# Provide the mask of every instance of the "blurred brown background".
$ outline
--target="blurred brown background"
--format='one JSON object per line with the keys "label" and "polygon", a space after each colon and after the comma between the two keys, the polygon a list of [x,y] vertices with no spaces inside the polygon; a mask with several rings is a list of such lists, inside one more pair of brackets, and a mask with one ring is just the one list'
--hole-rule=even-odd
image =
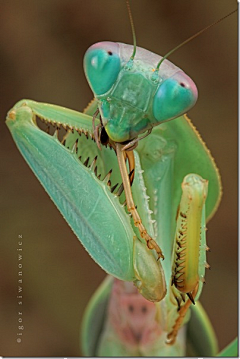
{"label": "blurred brown background", "polygon": [[[86,1],[72,0],[0,0],[0,35],[1,93],[0,97],[1,125],[1,233],[0,356],[80,356],[79,329],[84,309],[90,297],[105,276],[104,272],[93,262],[73,234],[18,152],[4,123],[6,113],[19,99],[26,98],[61,105],[81,111],[91,99],[92,95],[84,76],[82,62],[84,53],[91,44],[101,40],[107,40],[133,43],[125,2],[121,0],[90,0]],[[222,348],[237,335],[237,181],[237,13],[196,39],[172,55],[170,60],[183,69],[196,82],[199,92],[198,103],[189,115],[207,143],[221,171],[224,191],[222,203],[217,213],[208,225],[208,243],[211,248],[208,258],[212,270],[206,273],[206,283],[201,299],[212,321]],[[137,44],[162,55],[193,34],[236,8],[238,3],[234,0],[141,0],[132,0],[131,4],[137,36]],[[17,343],[18,324],[17,305],[17,243],[19,234],[23,234],[23,321],[24,329],[21,344]]]}

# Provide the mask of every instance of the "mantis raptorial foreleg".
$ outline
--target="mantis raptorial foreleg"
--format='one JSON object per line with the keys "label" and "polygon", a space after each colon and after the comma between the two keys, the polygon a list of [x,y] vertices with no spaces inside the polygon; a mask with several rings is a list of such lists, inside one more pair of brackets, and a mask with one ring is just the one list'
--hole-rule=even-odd
{"label": "mantis raptorial foreleg", "polygon": [[[192,303],[192,299],[188,299],[186,303],[180,309],[178,313],[178,317],[170,333],[168,333],[166,343],[172,345],[175,343],[177,336],[178,332],[180,328],[183,323],[184,319],[189,308]],[[198,284],[197,284],[192,293],[192,298],[194,299],[197,293],[198,289]]]}
{"label": "mantis raptorial foreleg", "polygon": [[141,237],[146,240],[148,248],[151,249],[155,249],[157,253],[158,257],[158,259],[160,258],[164,259],[163,253],[162,252],[160,248],[154,239],[148,234],[146,229],[145,228],[139,215],[133,200],[129,178],[125,161],[125,157],[124,153],[126,153],[121,149],[125,146],[119,143],[116,143],[116,149],[119,167],[123,182],[125,193],[128,211],[130,212],[134,221],[134,225],[139,229]]}
{"label": "mantis raptorial foreleg", "polygon": [[[205,252],[207,248],[205,241],[205,212],[204,207],[207,194],[208,182],[195,174],[189,174],[184,179],[182,185],[182,196],[178,212],[175,238],[175,242],[173,250],[172,263],[171,293],[170,293],[172,302],[178,305],[178,315],[172,330],[168,333],[167,340],[167,344],[174,344],[178,331],[183,323],[186,314],[191,303],[195,304],[195,299],[197,295],[200,284],[204,280],[202,276],[202,266],[207,267],[207,262],[202,263],[202,256],[201,251]],[[185,294],[189,298],[185,303]]]}

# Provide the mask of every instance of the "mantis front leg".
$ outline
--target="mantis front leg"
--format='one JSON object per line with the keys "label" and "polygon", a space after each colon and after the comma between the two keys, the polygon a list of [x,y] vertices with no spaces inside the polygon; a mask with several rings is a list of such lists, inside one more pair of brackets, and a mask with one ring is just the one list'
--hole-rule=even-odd
{"label": "mantis front leg", "polygon": [[[182,185],[182,196],[178,211],[176,231],[172,259],[172,271],[170,300],[178,306],[178,316],[172,328],[167,337],[167,344],[174,344],[178,331],[183,323],[186,314],[191,303],[195,304],[199,290],[201,291],[201,287],[200,283],[204,281],[204,267],[209,267],[205,260],[205,253],[208,248],[205,241],[205,211],[204,206],[207,195],[208,181],[195,174],[189,174],[184,179]],[[185,295],[189,297],[185,303]]]}
{"label": "mantis front leg", "polygon": [[[29,100],[24,100],[17,103],[8,113],[7,123],[19,149],[30,166],[81,242],[92,257],[106,272],[122,280],[134,282],[140,293],[151,301],[159,301],[166,295],[166,286],[161,263],[156,261],[154,254],[137,237],[129,217],[119,199],[119,188],[114,192],[117,183],[121,182],[121,177],[115,153],[108,148],[98,149],[95,142],[89,139],[95,137],[92,129],[91,116],[54,105],[39,103]],[[57,136],[58,129],[53,136],[40,129],[37,123],[41,120],[47,124],[65,128],[67,132],[64,137],[64,141]],[[139,160],[134,160],[133,154],[128,153],[129,168],[136,168],[135,187],[142,189],[139,177],[141,170]],[[145,220],[150,213],[146,209],[148,205],[146,196],[139,200],[139,207],[146,212]],[[89,201],[89,193],[94,197],[95,201]],[[113,180],[113,187],[110,186],[111,180]],[[98,166],[98,175],[95,167]],[[142,210],[141,217],[145,216]],[[142,193],[138,193],[140,198]]]}
{"label": "mantis front leg", "polygon": [[[123,183],[126,198],[127,206],[128,211],[130,212],[134,221],[134,225],[139,229],[141,237],[146,240],[148,248],[151,249],[155,249],[157,253],[158,257],[158,259],[160,258],[164,259],[163,253],[162,252],[160,248],[156,242],[147,232],[147,231],[144,226],[136,208],[132,195],[129,177],[128,174],[125,159],[125,152],[123,149],[124,145],[120,144],[121,143],[116,143],[116,149],[118,162]],[[133,153],[132,156],[131,157],[129,153],[127,158],[133,158]],[[128,152],[132,153],[132,151]],[[131,163],[130,161],[129,159],[129,163]]]}

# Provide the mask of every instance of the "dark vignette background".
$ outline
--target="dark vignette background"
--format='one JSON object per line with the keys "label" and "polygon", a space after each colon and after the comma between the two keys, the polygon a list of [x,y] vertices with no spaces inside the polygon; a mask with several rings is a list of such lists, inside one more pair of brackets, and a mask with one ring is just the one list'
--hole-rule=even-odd
{"label": "dark vignette background", "polygon": [[[4,123],[6,113],[19,99],[28,98],[61,105],[81,111],[91,99],[92,95],[84,76],[82,65],[83,54],[92,43],[103,40],[132,43],[132,37],[124,0],[90,0],[86,1],[72,0],[0,0],[0,49],[1,83],[0,107],[1,115],[1,252],[0,273],[1,277],[0,312],[0,354],[7,356],[79,356],[79,328],[84,309],[90,297],[105,276],[104,272],[92,261],[73,234],[18,152]],[[172,55],[170,60],[183,69],[193,78],[199,88],[199,99],[197,105],[189,112],[189,116],[197,127],[210,149],[221,171],[224,191],[222,203],[217,213],[208,225],[208,243],[211,248],[208,258],[212,270],[206,274],[206,283],[201,299],[213,323],[222,348],[237,335],[237,126],[237,14],[229,18]],[[193,34],[236,8],[238,3],[234,0],[158,0],[132,0],[132,9],[137,35],[137,44],[162,55]],[[17,344],[17,257],[18,234],[23,234],[23,320],[24,330],[21,344]]]}

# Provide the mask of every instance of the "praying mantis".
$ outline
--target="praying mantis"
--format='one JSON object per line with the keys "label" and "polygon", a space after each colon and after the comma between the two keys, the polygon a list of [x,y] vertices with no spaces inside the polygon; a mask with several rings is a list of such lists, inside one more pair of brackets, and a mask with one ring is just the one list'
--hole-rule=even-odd
{"label": "praying mantis", "polygon": [[[139,147],[141,145],[139,142]],[[150,139],[151,134],[149,137]],[[31,107],[31,106],[30,105],[30,107]],[[11,116],[10,115],[10,117],[11,117]]]}

